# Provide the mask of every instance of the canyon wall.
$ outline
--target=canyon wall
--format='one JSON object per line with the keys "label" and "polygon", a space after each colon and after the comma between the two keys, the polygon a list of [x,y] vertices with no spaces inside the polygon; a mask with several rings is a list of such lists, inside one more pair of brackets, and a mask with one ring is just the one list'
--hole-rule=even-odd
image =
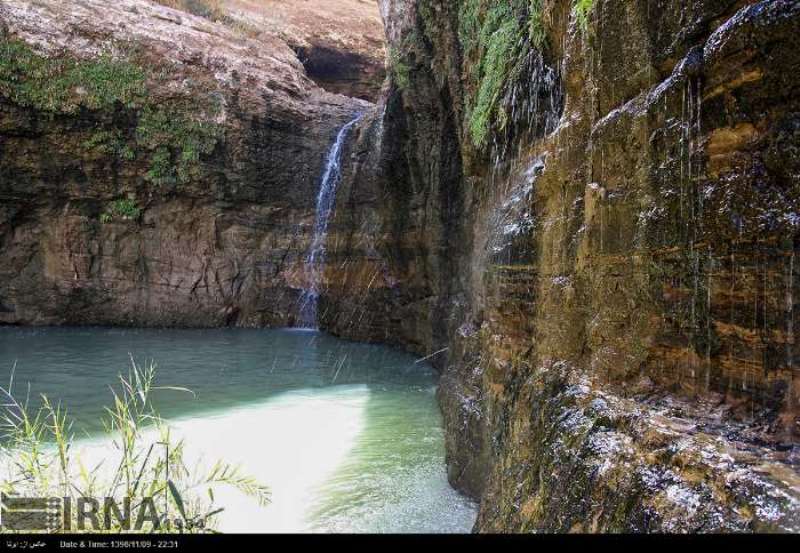
{"label": "canyon wall", "polygon": [[0,322],[11,324],[98,324],[164,326],[291,326],[303,277],[302,266],[313,223],[320,168],[339,127],[370,104],[323,90],[309,78],[295,51],[274,32],[256,36],[237,19],[228,25],[142,0],[53,2],[4,1],[0,7],[0,278]]}
{"label": "canyon wall", "polygon": [[797,68],[800,5],[787,1],[505,1],[383,0],[382,6],[392,66],[390,91],[351,149],[352,172],[341,192],[331,256],[325,326],[340,335],[399,343],[429,357],[443,371],[440,397],[446,426],[448,469],[452,485],[481,500],[478,531],[797,531],[800,527],[798,456],[800,379],[793,317],[798,296],[797,270],[800,121]]}

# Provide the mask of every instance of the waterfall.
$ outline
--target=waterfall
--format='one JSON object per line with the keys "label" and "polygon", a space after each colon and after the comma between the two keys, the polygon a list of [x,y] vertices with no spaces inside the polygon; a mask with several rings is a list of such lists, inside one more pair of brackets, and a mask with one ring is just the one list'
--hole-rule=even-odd
{"label": "waterfall", "polygon": [[306,257],[304,270],[305,274],[305,287],[300,297],[298,327],[303,328],[317,328],[318,308],[318,301],[321,290],[326,252],[325,247],[329,222],[335,202],[337,187],[341,179],[341,161],[342,149],[350,130],[361,118],[361,113],[341,128],[328,154],[317,200],[316,212],[312,242]]}

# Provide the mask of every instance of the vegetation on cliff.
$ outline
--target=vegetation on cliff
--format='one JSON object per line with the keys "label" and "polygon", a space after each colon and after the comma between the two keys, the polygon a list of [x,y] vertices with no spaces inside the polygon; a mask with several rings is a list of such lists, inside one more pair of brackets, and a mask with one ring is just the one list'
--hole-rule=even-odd
{"label": "vegetation on cliff", "polygon": [[589,24],[589,16],[594,4],[594,0],[575,0],[573,10],[580,26],[582,30],[586,31]]}
{"label": "vegetation on cliff", "polygon": [[536,30],[537,24],[525,25],[528,0],[517,0],[507,3],[496,4],[486,9],[480,0],[471,0],[462,5],[460,28],[460,35],[466,58],[472,62],[467,64],[467,77],[471,83],[479,83],[469,106],[469,132],[476,147],[483,147],[487,144],[491,130],[502,130],[507,125],[507,113],[498,107],[504,91],[519,78],[521,69],[520,56],[532,45],[529,30],[535,32],[536,39],[541,39]]}
{"label": "vegetation on cliff", "polygon": [[101,222],[106,223],[116,220],[127,220],[131,221],[139,218],[141,214],[141,209],[137,204],[135,200],[128,198],[123,199],[119,199],[111,203],[101,215],[100,218]]}
{"label": "vegetation on cliff", "polygon": [[[408,142],[419,154],[410,163],[438,170],[408,177],[417,190],[446,190],[446,200],[424,204],[427,211],[443,213],[441,276],[450,286],[435,317],[454,321],[429,351],[448,350],[439,394],[447,429],[450,482],[482,500],[478,531],[796,531],[800,514],[794,466],[798,430],[796,321],[797,303],[796,161],[789,154],[797,140],[797,87],[792,85],[797,56],[776,54],[797,50],[798,2],[664,2],[657,11],[648,2],[505,1],[465,0],[457,3],[419,2],[418,18],[397,34],[402,38],[425,26],[426,48],[416,48],[410,88],[402,91],[404,112],[417,124]],[[754,458],[772,468],[751,470]],[[458,141],[458,157],[452,154],[449,141]],[[449,277],[464,272],[470,280]]]}
{"label": "vegetation on cliff", "polygon": [[399,52],[397,48],[390,48],[388,52],[390,70],[395,82],[401,90],[408,88],[410,81],[410,72],[411,70],[408,64],[403,61],[401,53]]}
{"label": "vegetation on cliff", "polygon": [[142,103],[146,96],[146,73],[142,68],[125,60],[118,60],[107,54],[102,54],[90,61],[81,61],[65,55],[50,57],[42,56],[21,40],[0,36],[0,93],[15,103],[43,111],[66,113],[75,113],[81,106],[94,110],[108,108],[118,102],[124,106],[130,108]]}
{"label": "vegetation on cliff", "polygon": [[143,177],[152,184],[164,187],[187,183],[200,175],[202,156],[211,154],[221,136],[222,128],[211,119],[218,109],[211,100],[198,97],[187,101],[180,98],[161,99],[154,97],[152,91],[171,78],[168,69],[156,72],[137,59],[137,51],[134,45],[120,45],[118,54],[105,52],[88,59],[80,59],[65,53],[41,54],[22,40],[0,34],[0,95],[12,102],[51,115],[65,114],[76,115],[82,110],[110,112],[119,109],[131,111],[137,123],[133,129],[125,125],[98,129],[83,145],[87,150],[117,157],[121,162],[130,162],[142,157],[149,160],[149,169]]}
{"label": "vegetation on cliff", "polygon": [[[0,489],[5,495],[29,498],[99,499],[125,508],[116,512],[107,510],[104,516],[94,513],[93,522],[88,525],[81,509],[64,509],[64,520],[56,522],[55,529],[78,529],[82,531],[117,532],[132,530],[154,532],[202,532],[212,530],[215,518],[223,509],[215,504],[213,490],[218,485],[232,486],[263,504],[269,503],[270,494],[267,487],[244,474],[235,466],[219,461],[206,471],[187,466],[184,460],[184,441],[173,439],[169,428],[153,406],[152,395],[159,390],[189,391],[184,389],[155,386],[155,366],[140,367],[133,363],[127,377],[120,376],[118,391],[112,390],[113,404],[106,409],[105,434],[119,453],[119,459],[109,459],[97,466],[87,466],[75,443],[71,424],[65,409],[43,395],[38,410],[16,400],[12,394],[13,381],[8,390],[0,388],[0,394],[5,398],[0,426],[0,469],[5,472]],[[163,512],[144,512],[147,508],[156,509],[156,501]],[[137,514],[149,523],[142,526],[137,523]]]}
{"label": "vegetation on cliff", "polygon": [[[477,149],[485,149],[494,133],[503,133],[509,125],[514,103],[518,101],[516,92],[525,88],[524,81],[532,79],[532,55],[540,55],[547,47],[547,36],[545,28],[545,0],[512,0],[508,2],[497,3],[484,0],[464,0],[459,9],[459,36],[464,58],[464,72],[467,84],[468,131],[473,144]],[[588,19],[594,0],[574,0],[573,13],[580,27],[585,30],[588,25]]]}

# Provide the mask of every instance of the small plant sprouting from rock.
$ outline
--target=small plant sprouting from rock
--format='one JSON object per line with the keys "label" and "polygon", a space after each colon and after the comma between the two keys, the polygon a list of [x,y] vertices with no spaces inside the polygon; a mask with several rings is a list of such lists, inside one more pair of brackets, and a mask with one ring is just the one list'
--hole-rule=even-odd
{"label": "small plant sprouting from rock", "polygon": [[388,47],[387,59],[388,69],[395,82],[401,90],[407,89],[410,85],[412,73],[414,69],[414,65],[420,51],[425,48],[425,43],[424,34],[416,30],[413,30],[405,35],[398,45]]}
{"label": "small plant sprouting from rock", "polygon": [[108,156],[113,156],[123,161],[133,161],[136,156],[134,149],[129,145],[127,141],[119,130],[99,130],[92,135],[83,145],[87,150],[94,150],[103,155]]}
{"label": "small plant sprouting from rock", "polygon": [[133,199],[127,198],[125,199],[119,199],[111,203],[105,211],[101,215],[99,220],[103,223],[109,223],[113,221],[136,221],[140,216],[142,210]]}
{"label": "small plant sprouting from rock", "polygon": [[532,45],[541,50],[545,45],[547,38],[544,25],[543,0],[530,0],[528,20],[528,30]]}
{"label": "small plant sprouting from rock", "polygon": [[[106,408],[104,435],[111,443],[107,454],[112,456],[96,466],[88,466],[75,444],[73,431],[65,409],[42,395],[39,409],[32,409],[28,402],[20,403],[13,395],[13,381],[7,390],[0,387],[0,393],[5,399],[0,416],[0,469],[5,472],[0,489],[5,494],[23,497],[58,497],[67,499],[108,498],[118,505],[129,504],[137,508],[147,501],[160,505],[164,512],[141,528],[131,528],[131,514],[100,517],[101,527],[88,526],[86,530],[92,532],[121,532],[133,530],[156,533],[177,531],[195,533],[213,531],[217,515],[224,509],[215,504],[213,489],[219,485],[234,487],[264,505],[269,502],[270,494],[267,487],[241,472],[238,467],[219,461],[206,471],[197,466],[188,467],[184,458],[185,443],[172,437],[171,430],[153,407],[152,394],[162,389],[192,393],[184,388],[155,386],[155,365],[140,368],[134,361],[127,377],[119,376],[119,387],[112,391],[113,406]],[[82,528],[77,509],[71,509],[67,528]],[[166,518],[168,514],[176,514],[174,519]]]}
{"label": "small plant sprouting from rock", "polygon": [[401,90],[407,89],[410,83],[410,69],[408,65],[400,59],[400,55],[395,48],[389,48],[389,68],[396,83]]}
{"label": "small plant sprouting from rock", "polygon": [[587,31],[589,22],[589,16],[594,4],[594,0],[575,0],[573,10],[574,14],[582,31]]}

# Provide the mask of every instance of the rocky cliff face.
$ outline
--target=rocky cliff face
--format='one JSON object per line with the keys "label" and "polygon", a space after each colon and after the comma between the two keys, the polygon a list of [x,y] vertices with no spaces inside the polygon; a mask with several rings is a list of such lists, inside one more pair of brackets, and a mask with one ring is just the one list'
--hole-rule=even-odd
{"label": "rocky cliff face", "polygon": [[325,90],[374,102],[378,99],[385,76],[385,43],[380,15],[375,2],[359,0],[327,0],[320,2],[273,0],[224,0],[223,4],[227,9],[229,18],[244,18],[249,28],[258,32],[276,35],[286,42],[296,53],[308,76]]}
{"label": "rocky cliff face", "polygon": [[[340,209],[330,277],[328,328],[345,336],[398,342],[428,356],[443,369],[440,397],[445,418],[450,482],[482,501],[477,531],[735,531],[800,529],[798,450],[800,379],[796,346],[798,169],[798,38],[800,7],[792,1],[519,1],[506,3],[385,0],[382,4],[392,65],[392,88],[352,151],[352,174],[339,199],[353,209]],[[372,259],[368,265],[346,263],[353,257]]]}
{"label": "rocky cliff face", "polygon": [[309,78],[295,52],[273,32],[255,35],[238,20],[218,22],[142,0],[53,2],[4,1],[0,9],[0,205],[0,322],[18,324],[94,324],[202,326],[291,324],[313,220],[320,168],[338,128],[369,103],[326,92]]}
{"label": "rocky cliff face", "polygon": [[385,44],[379,12],[374,2],[361,0],[326,0],[322,3],[302,0],[150,0],[156,3],[211,20],[236,31],[240,34],[263,41],[267,49],[276,40],[290,47],[303,65],[307,76],[326,90],[348,96],[374,101],[378,98],[385,75]]}

